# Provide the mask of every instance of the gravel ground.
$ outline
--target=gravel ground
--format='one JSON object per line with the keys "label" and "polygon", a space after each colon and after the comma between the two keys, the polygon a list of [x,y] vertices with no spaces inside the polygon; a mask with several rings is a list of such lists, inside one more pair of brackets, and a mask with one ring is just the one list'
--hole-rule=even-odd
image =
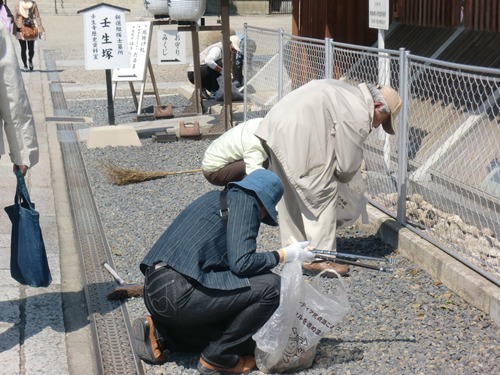
{"label": "gravel ground", "polygon": [[[349,276],[344,277],[352,309],[330,334],[321,341],[312,367],[297,374],[500,374],[500,330],[484,313],[469,305],[443,285],[379,240],[371,229],[361,226],[353,226],[338,232],[338,251],[375,256],[388,256],[396,259],[395,273],[387,274],[352,266]],[[143,147],[127,148],[110,148],[87,150],[82,143],[81,150],[117,272],[129,283],[142,283],[143,278],[138,266],[144,255],[178,213],[195,198],[213,188],[200,174],[170,176],[162,179],[124,186],[115,186],[109,183],[102,169],[102,161],[107,160],[126,168],[133,168],[145,171],[181,171],[199,168],[203,152],[211,141],[182,141],[164,144],[153,143],[150,139],[142,139]],[[145,366],[148,374],[196,374],[197,354],[168,354],[168,362],[162,366]],[[273,250],[280,247],[278,229],[263,225],[259,238],[259,251]],[[126,302],[130,317],[134,319],[147,313],[141,298]],[[68,102],[72,116],[88,116],[89,101]],[[116,113],[134,113],[129,103],[117,103]],[[94,125],[106,125],[106,112],[94,116]],[[332,282],[326,278],[323,283],[326,289],[332,286]],[[119,120],[127,122],[124,114]],[[254,370],[253,375],[263,373]],[[183,98],[176,105],[181,106]]]}

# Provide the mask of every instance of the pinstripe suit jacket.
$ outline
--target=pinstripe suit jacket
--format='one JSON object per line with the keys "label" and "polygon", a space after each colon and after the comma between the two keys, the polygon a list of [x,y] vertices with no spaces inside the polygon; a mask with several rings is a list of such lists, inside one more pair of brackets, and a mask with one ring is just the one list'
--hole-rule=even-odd
{"label": "pinstripe suit jacket", "polygon": [[205,287],[223,290],[232,290],[249,286],[248,276],[266,273],[277,265],[277,258],[270,252],[256,252],[256,240],[260,226],[259,201],[254,195],[237,186],[232,186],[227,195],[229,213],[226,231],[220,215],[220,191],[211,191],[200,197],[186,207],[166,230],[154,245],[141,263],[141,270],[143,274],[147,268],[157,262],[163,261],[178,272],[197,280]]}

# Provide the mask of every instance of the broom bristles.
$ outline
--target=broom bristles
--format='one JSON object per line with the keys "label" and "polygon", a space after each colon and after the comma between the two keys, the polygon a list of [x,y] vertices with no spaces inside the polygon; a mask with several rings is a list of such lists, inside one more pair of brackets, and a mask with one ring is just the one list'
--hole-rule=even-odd
{"label": "broom bristles", "polygon": [[143,171],[132,169],[128,169],[117,166],[109,162],[103,164],[105,171],[108,178],[113,184],[118,185],[123,185],[142,182],[157,179],[163,178],[170,175],[186,174],[193,173],[197,173],[202,171],[201,169],[189,170],[176,172],[158,171]]}
{"label": "broom bristles", "polygon": [[144,295],[144,286],[139,284],[133,284],[131,285],[126,285],[115,288],[116,289],[112,291],[106,296],[110,300],[120,300],[132,298],[143,297]]}

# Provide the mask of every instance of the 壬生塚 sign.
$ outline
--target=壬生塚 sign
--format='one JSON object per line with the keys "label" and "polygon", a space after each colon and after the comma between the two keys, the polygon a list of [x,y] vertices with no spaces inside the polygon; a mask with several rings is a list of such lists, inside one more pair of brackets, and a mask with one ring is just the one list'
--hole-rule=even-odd
{"label": "\u58ec\u751f\u585a sign", "polygon": [[130,64],[129,52],[127,38],[126,25],[124,12],[126,9],[105,4],[101,4],[78,11],[84,15],[84,34],[85,66],[85,70],[105,69],[128,68]]}

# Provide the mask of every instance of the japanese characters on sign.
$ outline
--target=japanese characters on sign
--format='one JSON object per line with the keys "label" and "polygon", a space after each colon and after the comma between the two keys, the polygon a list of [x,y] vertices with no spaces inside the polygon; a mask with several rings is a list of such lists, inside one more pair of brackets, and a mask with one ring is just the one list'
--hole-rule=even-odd
{"label": "japanese characters on sign", "polygon": [[127,47],[127,35],[125,23],[125,16],[123,11],[118,10],[105,6],[101,6],[88,11],[84,13],[84,37],[85,59],[85,66],[86,70],[123,68],[129,66],[129,53]]}
{"label": "japanese characters on sign", "polygon": [[389,28],[389,0],[370,0],[369,5],[369,28],[388,30]]}
{"label": "japanese characters on sign", "polygon": [[159,30],[157,34],[157,43],[158,63],[159,65],[174,64],[186,64],[186,50],[185,33],[177,30]]}
{"label": "japanese characters on sign", "polygon": [[128,50],[130,57],[130,64],[128,68],[120,68],[113,71],[113,81],[144,81],[146,77],[147,64],[149,57],[151,37],[152,30],[150,21],[143,22],[127,22]]}

